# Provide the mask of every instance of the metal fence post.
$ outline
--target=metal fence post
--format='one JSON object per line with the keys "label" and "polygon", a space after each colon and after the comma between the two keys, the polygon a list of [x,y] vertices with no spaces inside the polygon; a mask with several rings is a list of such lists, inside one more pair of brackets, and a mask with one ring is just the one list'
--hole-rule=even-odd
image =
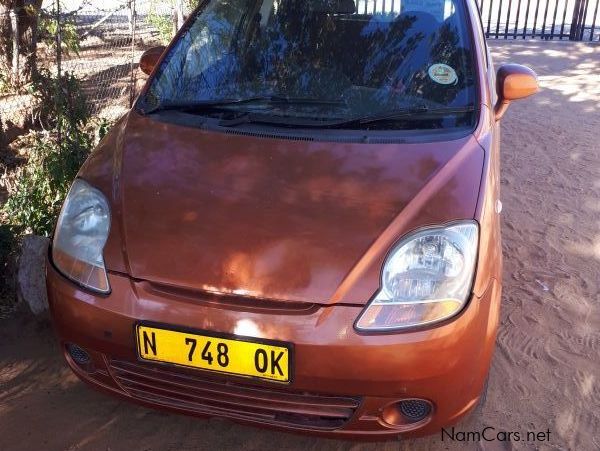
{"label": "metal fence post", "polygon": [[586,19],[581,17],[583,16],[584,4],[588,2],[585,0],[575,0],[575,5],[573,9],[573,14],[571,22],[571,27],[569,35],[569,40],[574,41],[580,40],[579,38],[581,31],[582,26],[583,28],[582,18],[584,22]]}
{"label": "metal fence post", "polygon": [[578,41],[583,41],[585,32],[587,14],[588,12],[589,0],[584,0],[584,6],[582,9],[581,19],[580,26],[580,33],[578,37]]}
{"label": "metal fence post", "polygon": [[[60,100],[62,96],[62,85],[61,81],[62,73],[61,75],[62,67],[62,47],[61,24],[60,16],[61,12],[60,5],[60,0],[55,0],[55,9],[56,31],[55,41],[56,49],[56,68],[57,72],[56,79],[56,84],[55,107],[57,116],[61,114]],[[62,125],[61,118],[57,117],[57,141],[59,148],[62,144]]]}
{"label": "metal fence post", "polygon": [[130,83],[130,92],[129,107],[131,108],[135,99],[136,89],[136,72],[135,61],[136,39],[137,23],[136,4],[136,0],[130,0],[130,9],[132,18],[131,23],[132,34],[131,35],[131,50]]}
{"label": "metal fence post", "polygon": [[590,31],[590,41],[594,41],[594,35],[596,27],[596,19],[598,14],[598,10],[600,5],[600,0],[596,0],[596,3],[592,18],[593,19]]}

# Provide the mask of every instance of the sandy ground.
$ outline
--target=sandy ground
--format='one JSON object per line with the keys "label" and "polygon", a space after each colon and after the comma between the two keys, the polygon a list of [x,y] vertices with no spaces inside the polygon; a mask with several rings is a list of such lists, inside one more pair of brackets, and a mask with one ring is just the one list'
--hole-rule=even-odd
{"label": "sandy ground", "polygon": [[250,428],[219,420],[205,421],[161,413],[124,403],[93,391],[75,379],[61,361],[49,324],[36,322],[21,315],[11,321],[0,321],[0,450],[164,450],[229,449],[258,450],[273,449],[326,450],[537,449],[559,449],[588,450],[600,449],[600,168],[600,46],[567,43],[491,41],[497,63],[511,61],[532,65],[538,72],[544,91],[531,101],[514,104],[504,122],[503,177],[505,275],[502,320],[492,369],[487,403],[479,416],[470,416],[457,426],[457,431],[480,431],[487,425],[504,432],[550,431],[549,442],[461,442],[441,441],[440,436],[379,444],[362,444],[305,437]]}

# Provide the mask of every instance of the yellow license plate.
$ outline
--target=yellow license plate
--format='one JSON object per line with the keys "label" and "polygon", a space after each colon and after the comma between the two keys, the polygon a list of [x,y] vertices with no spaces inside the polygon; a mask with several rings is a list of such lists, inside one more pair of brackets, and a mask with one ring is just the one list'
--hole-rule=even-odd
{"label": "yellow license plate", "polygon": [[144,360],[167,363],[249,377],[253,377],[288,383],[290,382],[290,350],[288,344],[252,341],[256,339],[243,337],[227,338],[218,337],[200,332],[185,332],[138,324],[136,329],[138,356]]}

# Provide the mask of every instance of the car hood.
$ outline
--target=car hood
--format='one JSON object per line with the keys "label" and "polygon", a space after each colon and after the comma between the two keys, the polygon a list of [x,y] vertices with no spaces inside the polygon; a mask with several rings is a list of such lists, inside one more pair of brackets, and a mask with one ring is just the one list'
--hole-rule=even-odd
{"label": "car hood", "polygon": [[134,278],[177,288],[280,301],[365,304],[378,288],[381,265],[389,249],[401,235],[419,226],[474,217],[483,165],[483,150],[471,135],[450,141],[415,144],[374,144],[283,139],[222,133],[166,123],[132,112],[115,126],[84,166],[80,174],[106,193],[112,208],[111,233],[105,249],[106,266],[110,271],[125,272]]}

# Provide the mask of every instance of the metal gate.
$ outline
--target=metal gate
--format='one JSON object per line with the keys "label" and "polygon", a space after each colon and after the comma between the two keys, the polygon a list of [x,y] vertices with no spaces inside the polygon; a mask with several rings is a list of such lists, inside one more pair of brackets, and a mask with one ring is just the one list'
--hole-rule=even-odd
{"label": "metal gate", "polygon": [[[599,12],[600,0],[475,0],[480,10],[486,35],[489,38],[515,39],[520,38],[565,39],[577,41],[600,41],[600,23]],[[396,12],[403,10],[403,0],[355,0],[358,13],[368,14]],[[445,0],[449,4],[451,0]]]}
{"label": "metal gate", "polygon": [[563,39],[578,41],[600,41],[600,26],[597,25],[600,0],[476,0],[479,7],[487,38],[516,39],[520,38]]}

